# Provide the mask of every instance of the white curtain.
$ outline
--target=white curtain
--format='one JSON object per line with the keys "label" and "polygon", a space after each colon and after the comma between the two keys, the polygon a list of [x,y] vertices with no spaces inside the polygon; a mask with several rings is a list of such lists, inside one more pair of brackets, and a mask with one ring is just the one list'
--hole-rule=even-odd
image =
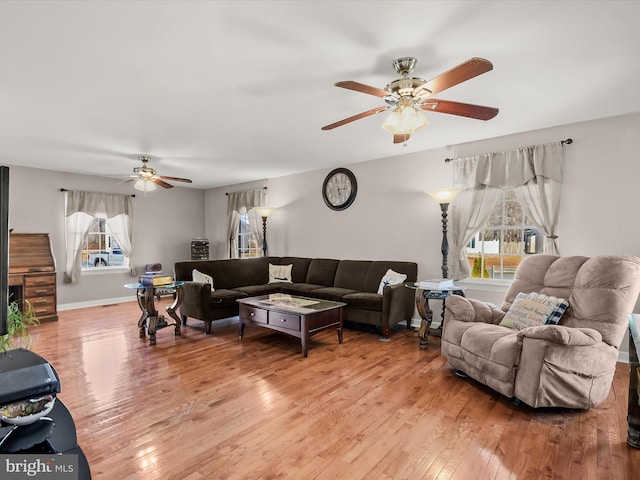
{"label": "white curtain", "polygon": [[238,233],[240,218],[241,217],[240,213],[234,210],[228,214],[228,238],[227,245],[229,256],[229,258],[239,258],[238,247]]}
{"label": "white curtain", "polygon": [[[264,206],[266,199],[266,190],[263,188],[259,189],[229,193],[228,196],[228,222],[227,249],[229,253],[229,258],[239,258],[237,240],[240,215],[249,212],[255,207]],[[259,230],[256,211],[249,215],[250,227],[255,239],[257,240],[262,238],[262,232]],[[261,239],[258,244],[262,244]]]}
{"label": "white curtain", "polygon": [[76,284],[80,279],[82,262],[82,243],[94,218],[104,216],[109,222],[112,232],[123,252],[129,259],[131,268],[133,268],[132,229],[133,206],[130,195],[122,195],[75,191],[66,191],[65,196],[65,228],[66,248],[65,281]]}
{"label": "white curtain", "polygon": [[451,254],[455,260],[451,262],[452,278],[461,279],[469,277],[471,273],[466,254],[466,246],[473,237],[487,221],[500,191],[499,189],[487,186],[479,186],[475,189],[465,190],[458,195],[451,207],[451,235],[452,245]]}
{"label": "white curtain", "polygon": [[535,226],[545,234],[544,253],[558,254],[557,228],[563,170],[563,156],[562,141],[548,144],[526,147],[508,151],[492,153],[453,160],[454,187],[468,189],[457,196],[452,206],[452,237],[453,245],[452,254],[456,260],[453,264],[453,278],[460,279],[470,276],[470,268],[467,262],[465,249],[468,242],[485,223],[495,202],[499,189],[513,189],[525,212],[531,219]]}
{"label": "white curtain", "polygon": [[251,231],[251,236],[259,247],[262,248],[264,237],[263,239],[263,235],[262,218],[258,214],[258,213],[255,209],[251,209],[248,213],[248,217]]}

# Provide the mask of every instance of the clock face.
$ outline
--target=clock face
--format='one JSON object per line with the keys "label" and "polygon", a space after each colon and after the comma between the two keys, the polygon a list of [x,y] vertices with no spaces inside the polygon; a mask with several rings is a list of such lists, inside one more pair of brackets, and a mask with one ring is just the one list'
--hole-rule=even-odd
{"label": "clock face", "polygon": [[327,206],[334,210],[341,210],[345,209],[351,205],[355,199],[357,188],[357,183],[354,175],[350,170],[343,168],[338,168],[329,173],[324,182],[322,191],[324,200]]}

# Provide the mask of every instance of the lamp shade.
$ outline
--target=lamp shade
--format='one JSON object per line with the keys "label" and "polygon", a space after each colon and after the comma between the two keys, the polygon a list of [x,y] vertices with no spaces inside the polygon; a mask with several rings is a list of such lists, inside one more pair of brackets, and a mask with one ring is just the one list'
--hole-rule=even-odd
{"label": "lamp shade", "polygon": [[412,106],[397,107],[385,120],[382,127],[387,132],[395,134],[410,134],[428,126],[429,123],[426,117],[418,110]]}
{"label": "lamp shade", "polygon": [[267,218],[275,209],[276,208],[265,206],[261,206],[259,207],[255,207],[257,212],[259,216]]}
{"label": "lamp shade", "polygon": [[442,188],[425,192],[431,196],[436,203],[441,204],[447,204],[452,202],[455,198],[462,190],[460,189],[452,189]]}
{"label": "lamp shade", "polygon": [[146,179],[140,178],[135,182],[134,187],[136,189],[145,192],[150,191],[154,191],[156,188],[156,184],[151,181]]}

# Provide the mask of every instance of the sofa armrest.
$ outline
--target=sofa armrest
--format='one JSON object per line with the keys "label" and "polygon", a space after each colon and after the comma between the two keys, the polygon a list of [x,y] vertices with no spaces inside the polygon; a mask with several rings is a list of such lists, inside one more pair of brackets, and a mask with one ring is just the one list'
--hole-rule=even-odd
{"label": "sofa armrest", "polygon": [[467,322],[479,322],[497,324],[501,321],[505,314],[505,312],[495,305],[475,299],[463,297],[459,295],[451,295],[446,298],[445,305],[445,323],[449,319]]}
{"label": "sofa armrest", "polygon": [[559,345],[574,346],[588,346],[595,345],[602,342],[602,335],[597,331],[590,328],[575,328],[558,325],[541,325],[539,326],[527,327],[518,332],[519,339],[528,338],[543,340]]}
{"label": "sofa armrest", "polygon": [[385,327],[404,321],[410,322],[415,305],[415,300],[414,291],[403,284],[397,284],[395,285],[388,285],[383,288],[382,326]]}
{"label": "sofa armrest", "polygon": [[179,308],[182,316],[189,317],[204,321],[210,318],[208,314],[211,308],[211,285],[207,283],[202,283],[190,281],[185,281],[183,287],[183,298]]}

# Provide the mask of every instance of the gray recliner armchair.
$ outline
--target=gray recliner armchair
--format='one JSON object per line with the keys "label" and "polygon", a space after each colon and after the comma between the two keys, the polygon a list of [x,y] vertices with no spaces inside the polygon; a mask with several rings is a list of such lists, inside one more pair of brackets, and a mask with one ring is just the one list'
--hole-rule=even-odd
{"label": "gray recliner armchair", "polygon": [[[523,259],[500,307],[473,299],[456,296],[447,297],[441,351],[452,367],[508,397],[513,397],[533,407],[561,407],[587,409],[603,402],[609,394],[618,358],[618,350],[627,328],[627,314],[633,311],[640,288],[640,258],[632,256],[562,257],[547,255],[536,255]],[[535,292],[568,300],[568,307],[556,325],[527,326],[519,330],[500,325],[519,292],[527,293]]]}

